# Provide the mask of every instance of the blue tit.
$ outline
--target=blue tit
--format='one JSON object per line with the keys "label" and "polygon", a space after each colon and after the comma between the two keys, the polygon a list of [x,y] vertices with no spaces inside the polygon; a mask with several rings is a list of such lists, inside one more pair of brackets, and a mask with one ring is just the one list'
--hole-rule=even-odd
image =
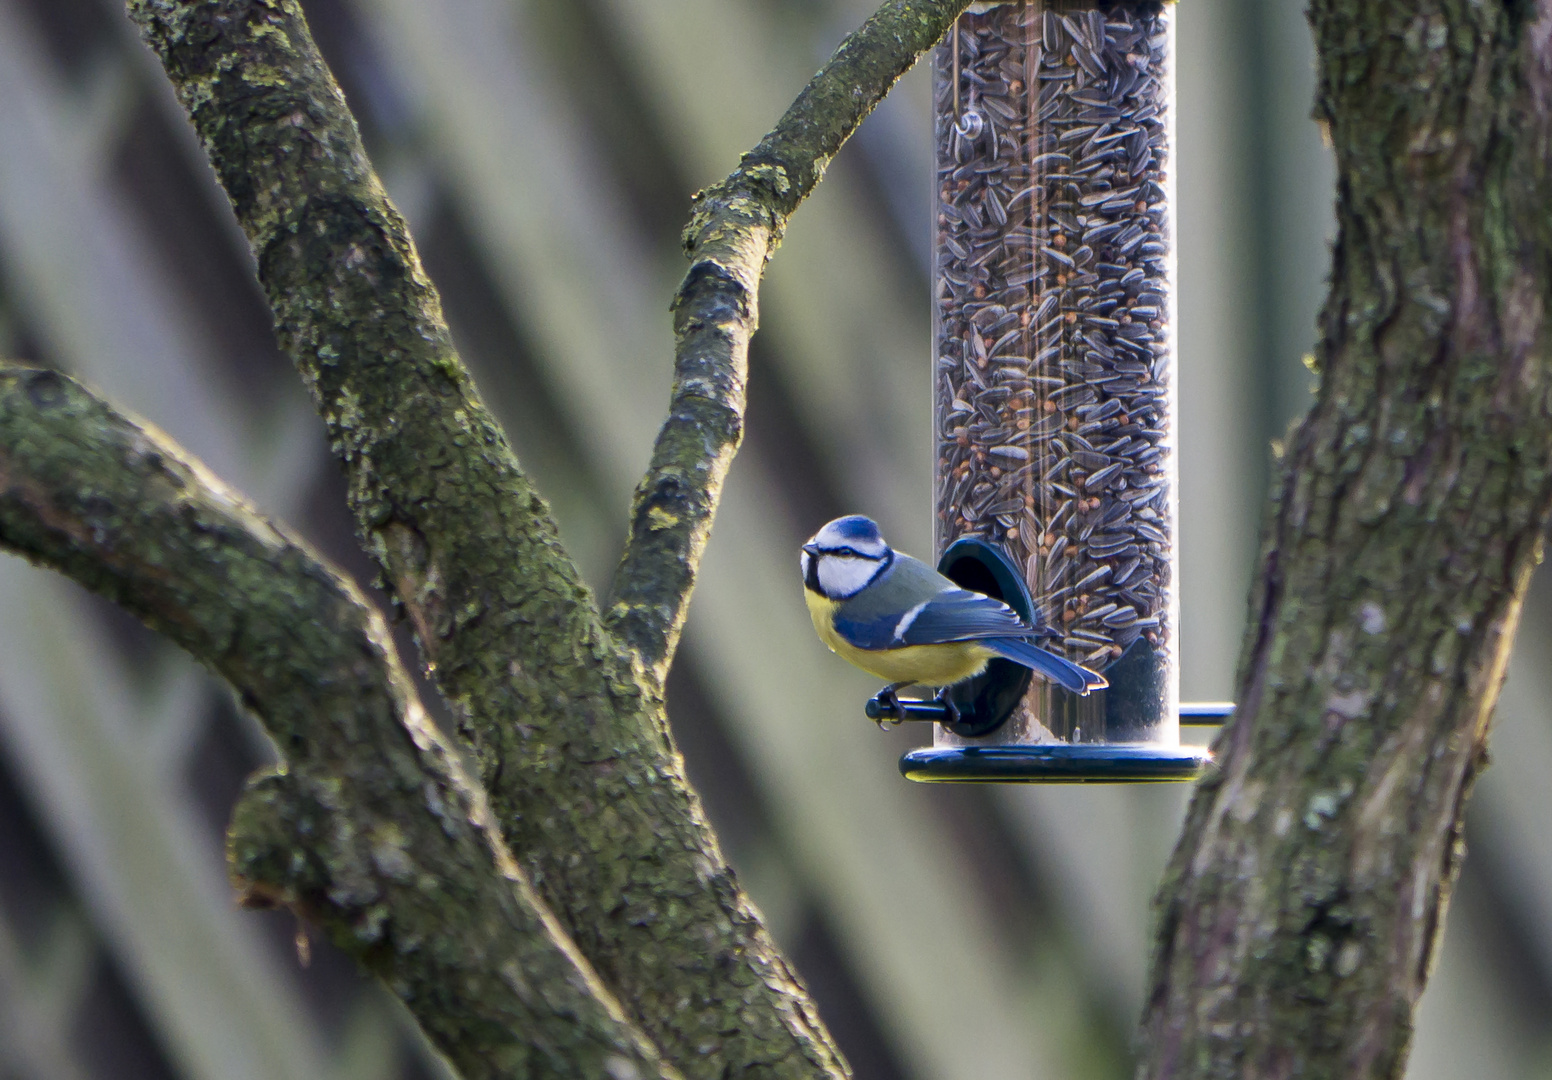
{"label": "blue tit", "polygon": [[1027,625],[1011,607],[982,593],[965,590],[923,562],[890,548],[871,519],[858,514],[831,520],[803,546],[800,558],[807,604],[818,636],[830,649],[854,665],[891,683],[887,695],[911,684],[944,687],[979,675],[994,656],[1012,660],[1073,693],[1083,695],[1109,685],[1103,676],[1035,645],[1033,638],[1057,635],[1051,628]]}

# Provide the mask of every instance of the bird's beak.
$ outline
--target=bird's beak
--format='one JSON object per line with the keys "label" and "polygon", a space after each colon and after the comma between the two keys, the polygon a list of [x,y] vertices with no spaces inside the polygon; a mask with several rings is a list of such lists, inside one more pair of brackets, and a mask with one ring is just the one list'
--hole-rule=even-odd
{"label": "bird's beak", "polygon": [[821,553],[818,545],[814,543],[807,543],[802,546],[802,550],[812,556],[817,556]]}

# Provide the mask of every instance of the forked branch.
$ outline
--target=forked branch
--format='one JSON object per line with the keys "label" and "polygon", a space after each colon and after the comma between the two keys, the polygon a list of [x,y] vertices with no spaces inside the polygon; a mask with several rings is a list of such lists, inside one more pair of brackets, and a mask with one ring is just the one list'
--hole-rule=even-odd
{"label": "forked branch", "polygon": [[358,531],[416,632],[427,666],[475,752],[501,831],[565,930],[641,1028],[690,1076],[842,1076],[846,1068],[808,998],[734,880],[687,782],[663,713],[661,686],[715,502],[742,425],[744,375],[759,275],[784,222],[847,135],[904,69],[940,36],[964,0],[893,0],[847,43],[774,133],[727,182],[700,198],[688,240],[695,261],[676,309],[680,341],[673,410],[638,501],[634,543],[622,570],[621,610],[644,616],[609,633],[548,512],[461,364],[408,232],[370,166],[342,96],[310,37],[297,0],[127,0],[183,103],[251,245],[280,341],[310,387],[345,475]]}

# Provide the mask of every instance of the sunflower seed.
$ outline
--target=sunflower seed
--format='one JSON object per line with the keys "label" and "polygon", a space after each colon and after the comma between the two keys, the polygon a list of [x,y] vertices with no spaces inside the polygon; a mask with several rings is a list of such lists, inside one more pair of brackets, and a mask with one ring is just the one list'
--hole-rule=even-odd
{"label": "sunflower seed", "polygon": [[[1173,165],[1166,134],[1171,9],[1157,0],[1024,0],[980,5],[959,18],[956,33],[939,46],[934,94],[938,137],[935,277],[938,549],[962,536],[979,536],[1000,546],[1028,575],[1037,608],[1062,632],[1066,655],[1102,669],[1143,638],[1163,657],[1173,651],[1168,615],[1172,537],[1168,484],[1173,362],[1165,261],[1170,248],[1165,171]],[[960,86],[952,85],[956,38]]]}

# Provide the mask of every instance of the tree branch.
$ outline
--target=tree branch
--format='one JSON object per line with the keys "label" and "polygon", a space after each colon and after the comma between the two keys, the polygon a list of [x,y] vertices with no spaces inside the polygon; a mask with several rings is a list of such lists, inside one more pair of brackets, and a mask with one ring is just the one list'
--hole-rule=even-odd
{"label": "tree branch", "polygon": [[593,599],[560,543],[547,507],[524,475],[451,345],[439,302],[404,226],[372,171],[343,98],[310,37],[296,0],[128,0],[129,10],[160,60],[189,115],[251,245],[281,343],[309,385],[342,465],[359,534],[416,633],[427,666],[473,748],[502,834],[564,929],[665,1056],[696,1077],[844,1075],[845,1067],[806,994],[738,887],[687,783],[663,713],[659,682],[604,631]]}
{"label": "tree branch", "polygon": [[73,578],[143,619],[225,679],[282,750],[284,765],[250,783],[234,815],[227,849],[234,878],[249,903],[286,904],[324,928],[333,941],[388,983],[464,1077],[673,1076],[540,902],[491,823],[484,793],[425,714],[378,615],[349,583],[294,538],[272,525],[163,435],[124,418],[74,382],[51,371],[0,365],[0,545]]}
{"label": "tree branch", "polygon": [[672,302],[676,337],[675,374],[668,416],[657,439],[650,466],[635,492],[629,538],[606,605],[605,628],[632,650],[660,688],[673,657],[726,474],[742,437],[749,340],[757,327],[758,283],[791,215],[820,181],[828,162],[906,70],[942,37],[969,0],[890,0],[840,45],[775,126],[724,181],[697,194],[682,240],[691,264]]}
{"label": "tree branch", "polygon": [[1462,812],[1473,778],[1485,761],[1486,736],[1525,590],[1552,507],[1552,374],[1549,370],[1552,228],[1544,208],[1552,191],[1552,4],[1315,0],[1310,9],[1321,57],[1316,114],[1328,124],[1338,163],[1338,235],[1318,354],[1323,376],[1315,405],[1290,442],[1238,682],[1238,712],[1215,749],[1221,769],[1199,788],[1163,886],[1140,1077],[1272,1076],[1399,1077],[1462,852]]}

